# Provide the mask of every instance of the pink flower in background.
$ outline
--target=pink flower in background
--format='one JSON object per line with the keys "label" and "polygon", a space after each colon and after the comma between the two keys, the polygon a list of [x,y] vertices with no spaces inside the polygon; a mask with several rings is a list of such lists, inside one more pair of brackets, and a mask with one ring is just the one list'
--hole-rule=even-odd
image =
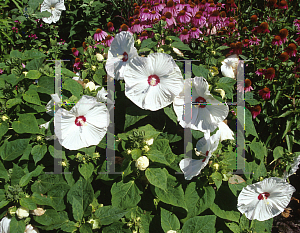
{"label": "pink flower in background", "polygon": [[288,5],[286,1],[285,0],[281,0],[278,5],[278,9],[288,9]]}
{"label": "pink flower in background", "polygon": [[176,5],[177,6],[175,6],[178,12],[184,9],[188,4],[187,4],[183,1],[179,1],[178,5],[177,3]]}
{"label": "pink flower in background", "polygon": [[24,63],[22,63],[22,67],[25,68],[26,67]]}
{"label": "pink flower in background", "polygon": [[149,38],[148,32],[147,31],[143,31],[140,36],[139,39],[142,41]]}
{"label": "pink flower in background", "polygon": [[289,56],[292,57],[292,56],[296,57],[297,49],[297,47],[295,43],[290,43],[286,49],[285,49]]}
{"label": "pink flower in background", "polygon": [[80,70],[82,67],[82,61],[81,63],[80,58],[76,58],[75,61],[74,66],[73,64],[74,69]]}
{"label": "pink flower in background", "polygon": [[190,14],[194,17],[199,10],[199,7],[197,5],[190,3],[192,4],[188,4],[187,7],[187,12],[192,13]]}
{"label": "pink flower in background", "polygon": [[189,43],[189,37],[190,39],[189,31],[186,29],[185,28],[179,36],[179,38],[182,42]]}
{"label": "pink flower in background", "polygon": [[300,28],[300,19],[295,19],[294,22],[294,24],[297,28],[298,31]]}
{"label": "pink flower in background", "polygon": [[153,11],[150,12],[150,20],[154,21],[155,20],[159,20],[161,17],[161,15],[157,12],[153,10]]}
{"label": "pink flower in background", "polygon": [[106,37],[104,42],[107,47],[110,47],[111,44],[114,39],[115,38],[110,35],[109,35],[107,36]]}
{"label": "pink flower in background", "polygon": [[252,85],[251,87],[252,83],[250,79],[246,79],[245,81],[245,85],[244,90],[246,92],[251,92],[249,91],[253,90]]}
{"label": "pink flower in background", "polygon": [[182,10],[178,13],[177,17],[177,21],[180,23],[189,23],[191,20],[191,13],[188,12],[184,10]]}
{"label": "pink flower in background", "polygon": [[255,105],[257,106],[251,107],[248,109],[252,112],[251,113],[254,120],[261,112],[261,108],[260,105]]}
{"label": "pink flower in background", "polygon": [[135,19],[135,20],[132,24],[131,31],[134,33],[141,33],[143,30],[143,26],[141,24],[139,19]]}
{"label": "pink flower in background", "polygon": [[280,46],[283,42],[280,36],[278,35],[276,35],[272,41],[272,43],[271,41],[272,45],[275,45]]}
{"label": "pink flower in background", "polygon": [[167,4],[161,3],[157,3],[159,2],[155,3],[154,2],[153,8],[152,6],[153,10],[154,10],[158,12],[162,11],[166,5]]}
{"label": "pink flower in background", "polygon": [[12,30],[16,33],[18,33],[18,28],[14,27],[12,27]]}
{"label": "pink flower in background", "polygon": [[107,24],[108,30],[109,32],[113,32],[115,30],[114,26],[112,22],[108,22]]}
{"label": "pink flower in background", "polygon": [[94,40],[97,41],[101,41],[105,39],[105,38],[108,34],[104,31],[100,29],[97,29],[95,34],[94,35]]}
{"label": "pink flower in background", "polygon": [[174,25],[176,26],[176,24],[177,26],[176,21],[173,16],[171,12],[166,12],[164,16],[166,17],[166,21],[169,28],[170,27]]}
{"label": "pink flower in background", "polygon": [[193,26],[202,28],[205,24],[206,22],[206,18],[201,14],[203,13],[199,14],[201,13],[197,13],[193,19],[192,17],[192,22]]}
{"label": "pink flower in background", "polygon": [[194,27],[189,31],[190,37],[190,38],[194,38],[198,39],[200,36],[200,34],[203,34],[198,28]]}
{"label": "pink flower in background", "polygon": [[252,37],[249,41],[250,44],[253,45],[259,45],[259,42],[262,40],[260,40],[256,37]]}
{"label": "pink flower in background", "polygon": [[270,98],[270,89],[266,87],[260,90],[259,91],[259,95],[265,100],[271,99]]}
{"label": "pink flower in background", "polygon": [[3,74],[4,71],[1,69],[0,70],[0,74]]}
{"label": "pink flower in background", "polygon": [[258,69],[255,73],[259,76],[263,76],[265,73],[265,69]]}
{"label": "pink flower in background", "polygon": [[72,51],[73,55],[77,57],[78,57],[79,53],[79,51],[74,47],[73,46]]}
{"label": "pink flower in background", "polygon": [[165,14],[167,12],[173,13],[172,14],[175,18],[177,15],[177,11],[175,7],[175,2],[174,4],[173,0],[169,0],[167,3],[165,8],[163,9],[162,14]]}
{"label": "pink flower in background", "polygon": [[149,9],[146,8],[144,9],[140,12],[140,18],[141,22],[145,21],[150,20],[151,16]]}
{"label": "pink flower in background", "polygon": [[272,67],[271,67],[266,70],[264,70],[265,79],[273,80],[275,76],[275,69]]}

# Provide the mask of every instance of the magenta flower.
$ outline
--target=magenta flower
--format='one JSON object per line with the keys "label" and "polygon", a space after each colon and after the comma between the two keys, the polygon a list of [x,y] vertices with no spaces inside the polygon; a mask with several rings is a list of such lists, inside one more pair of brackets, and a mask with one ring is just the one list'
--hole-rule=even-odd
{"label": "magenta flower", "polygon": [[189,39],[190,37],[189,33],[187,29],[184,29],[180,35],[179,34],[179,38],[182,42],[189,43]]}
{"label": "magenta flower", "polygon": [[109,35],[105,38],[105,42],[104,42],[107,47],[110,47],[111,44],[114,39],[115,38],[110,35]]}
{"label": "magenta flower", "polygon": [[143,30],[143,26],[141,24],[139,19],[135,19],[135,20],[132,24],[131,31],[134,33],[141,33]]}
{"label": "magenta flower", "polygon": [[294,24],[297,28],[297,30],[300,30],[300,19],[295,19],[294,22]]}
{"label": "magenta flower", "polygon": [[203,15],[202,17],[202,14],[197,13],[195,17],[193,18],[192,19],[192,23],[194,27],[198,27],[202,28],[205,24],[206,23],[206,19]]}
{"label": "magenta flower", "polygon": [[275,45],[280,46],[283,42],[283,41],[279,35],[276,35],[272,41],[272,43],[271,41],[272,45]]}
{"label": "magenta flower", "polygon": [[263,76],[265,73],[265,69],[258,69],[255,73],[259,76]]}
{"label": "magenta flower", "polygon": [[108,34],[104,31],[100,29],[97,29],[95,34],[94,35],[94,40],[97,41],[101,41],[105,39],[105,38]]}
{"label": "magenta flower", "polygon": [[266,100],[270,99],[270,89],[266,87],[264,88],[260,90],[259,91],[259,95],[264,99],[262,100]]}
{"label": "magenta flower", "polygon": [[3,74],[4,71],[1,69],[0,70],[0,74]]}
{"label": "magenta flower", "polygon": [[219,17],[220,14],[218,10],[214,10],[216,11],[213,11],[208,20],[208,23],[212,23],[212,24],[220,20],[220,15]]}
{"label": "magenta flower", "polygon": [[152,19],[150,18],[151,16],[149,9],[146,8],[144,9],[140,12],[140,18],[141,22],[146,21]]}
{"label": "magenta flower", "polygon": [[157,12],[153,10],[153,11],[150,12],[150,20],[154,21],[155,20],[159,20],[161,17],[161,15]]}
{"label": "magenta flower", "polygon": [[255,45],[259,45],[259,42],[262,40],[260,40],[256,37],[252,37],[249,41],[249,42],[252,46],[254,44]]}
{"label": "magenta flower", "polygon": [[143,31],[140,36],[139,39],[142,41],[149,38],[149,36],[147,32],[148,31]]}
{"label": "magenta flower", "polygon": [[180,3],[176,4],[176,6],[175,6],[178,12],[184,9],[188,4],[187,4],[184,2],[178,2]]}
{"label": "magenta flower", "polygon": [[73,66],[74,69],[79,70],[82,68],[82,61],[81,63],[80,58],[76,58],[75,61],[74,65]]}
{"label": "magenta flower", "polygon": [[165,25],[169,27],[169,28],[173,26],[174,25],[176,26],[177,25],[176,21],[173,16],[171,12],[166,12],[164,16],[166,17],[166,19],[167,25]]}
{"label": "magenta flower", "polygon": [[154,10],[158,12],[162,11],[166,5],[167,4],[161,3],[154,3],[153,7],[153,11]]}
{"label": "magenta flower", "polygon": [[114,26],[112,22],[108,22],[107,24],[108,30],[109,32],[113,32],[115,30]]}
{"label": "magenta flower", "polygon": [[73,55],[77,57],[79,55],[79,51],[75,48],[73,46],[72,51]]}
{"label": "magenta flower", "polygon": [[200,36],[200,34],[203,34],[198,28],[194,27],[189,31],[190,37],[190,38],[194,38],[198,39]]}
{"label": "magenta flower", "polygon": [[260,105],[256,105],[256,106],[250,108],[248,109],[252,112],[251,113],[254,120],[261,112],[261,108]]}
{"label": "magenta flower", "polygon": [[191,20],[191,13],[188,12],[184,10],[181,10],[178,14],[177,19],[179,23],[189,23]]}
{"label": "magenta flower", "polygon": [[173,0],[169,0],[167,3],[165,8],[163,9],[162,14],[165,14],[167,12],[173,13],[172,14],[175,18],[177,15],[177,11],[175,7],[175,2],[174,4]]}
{"label": "magenta flower", "polygon": [[266,70],[264,70],[265,79],[273,80],[275,76],[275,69],[272,67],[271,67]]}
{"label": "magenta flower", "polygon": [[290,43],[286,49],[285,49],[289,56],[292,57],[292,56],[296,57],[297,49],[297,48],[296,44],[292,43]]}

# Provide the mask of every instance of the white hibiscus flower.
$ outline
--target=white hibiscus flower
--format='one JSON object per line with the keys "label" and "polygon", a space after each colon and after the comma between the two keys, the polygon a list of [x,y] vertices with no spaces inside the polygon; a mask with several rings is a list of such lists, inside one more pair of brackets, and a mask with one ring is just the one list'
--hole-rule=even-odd
{"label": "white hibiscus flower", "polygon": [[220,131],[218,130],[215,134],[210,137],[209,134],[205,134],[204,137],[199,140],[196,145],[196,155],[200,156],[204,156],[205,158],[198,160],[199,159],[186,158],[181,160],[179,164],[181,170],[184,174],[184,176],[186,180],[190,180],[195,176],[199,175],[202,169],[207,165],[212,154],[217,148],[220,140]]}
{"label": "white hibiscus flower", "polygon": [[221,69],[221,73],[222,71],[223,76],[228,77],[235,79],[237,74],[237,68],[239,60],[239,58],[237,54],[233,54],[233,55],[228,56],[225,60],[221,62],[222,64]]}
{"label": "white hibiscus flower", "polygon": [[122,31],[116,35],[114,40],[112,42],[108,52],[108,58],[105,66],[107,73],[109,77],[113,77],[118,80],[123,79],[124,79],[124,69],[127,63],[134,57],[138,56],[137,50],[134,46],[134,39],[130,32],[126,31]]}
{"label": "white hibiscus flower", "polygon": [[46,11],[50,12],[52,14],[50,17],[46,18],[45,17],[41,19],[46,23],[50,24],[52,23],[56,23],[59,19],[61,15],[62,11],[62,10],[66,10],[64,3],[64,0],[44,0],[44,1],[41,6],[41,12]]}
{"label": "white hibiscus flower", "polygon": [[300,155],[296,156],[298,157],[294,157],[293,162],[291,165],[289,172],[285,171],[283,175],[283,179],[285,179],[285,180],[290,176],[294,174],[299,168],[300,160]]}
{"label": "white hibiscus flower", "polygon": [[220,141],[227,140],[227,139],[232,140],[234,140],[233,134],[234,135],[233,131],[229,128],[227,124],[222,121],[222,122],[219,123],[218,126],[220,133]]}
{"label": "white hibiscus flower", "polygon": [[89,96],[83,96],[77,103],[70,111],[60,108],[55,114],[55,125],[60,124],[60,131],[59,127],[55,127],[55,133],[61,145],[70,150],[77,150],[84,147],[88,147],[92,145],[97,145],[105,135],[109,124],[109,114],[105,104],[103,103],[99,103],[96,98]]}
{"label": "white hibiscus flower", "polygon": [[138,106],[143,109],[154,111],[161,109],[172,103],[174,99],[183,89],[183,78],[180,70],[171,56],[163,53],[153,53],[146,57],[134,57],[129,64],[125,67],[124,78],[126,84],[125,87],[125,95],[134,103]]}
{"label": "white hibiscus flower", "polygon": [[[227,116],[229,111],[227,104],[222,103],[215,99],[210,93],[208,89],[208,84],[206,80],[202,77],[195,77],[194,79],[185,79],[184,89],[175,99],[173,104],[174,110],[177,116],[179,123],[183,128],[187,128],[189,124],[186,122],[186,118],[184,113],[185,103],[185,90],[191,90],[191,80],[192,82],[192,114],[192,118],[190,123],[190,128],[194,130],[199,130],[205,133],[208,133],[213,131],[217,128],[218,124],[224,120]],[[190,91],[187,92],[190,93]]]}
{"label": "white hibiscus flower", "polygon": [[10,233],[10,225],[11,219],[7,218],[8,217],[3,217],[0,222],[0,232],[3,233]]}
{"label": "white hibiscus flower", "polygon": [[245,214],[248,219],[253,220],[255,219],[260,221],[264,221],[274,217],[280,214],[284,210],[291,200],[292,194],[296,191],[294,187],[280,178],[276,177],[272,177],[263,180],[263,181],[244,187],[238,197],[238,202],[237,207],[239,211],[243,214]]}
{"label": "white hibiscus flower", "polygon": [[58,95],[59,94],[51,94],[51,99],[47,104],[45,108],[46,108],[46,113],[50,114],[48,115],[54,116],[54,112],[55,102],[56,104],[60,103],[61,100],[60,99]]}

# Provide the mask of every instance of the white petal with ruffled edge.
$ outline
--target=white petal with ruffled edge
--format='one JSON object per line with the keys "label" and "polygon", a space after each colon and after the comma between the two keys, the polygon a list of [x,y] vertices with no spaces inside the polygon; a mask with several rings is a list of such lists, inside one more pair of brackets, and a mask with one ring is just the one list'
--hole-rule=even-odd
{"label": "white petal with ruffled edge", "polygon": [[[130,60],[138,55],[136,48],[134,46],[134,39],[130,32],[126,31],[123,31],[117,34],[112,42],[108,51],[108,58],[106,63],[105,68],[109,76],[109,77],[113,77],[118,80],[123,79],[124,79],[124,69],[126,65]],[[126,61],[123,61],[123,55],[126,51],[128,58]]]}
{"label": "white petal with ruffled edge", "polygon": [[[136,57],[132,59],[130,63],[126,66],[124,74],[125,86],[125,95],[134,103],[141,108],[148,110],[155,111],[165,107],[173,102],[175,97],[183,90],[183,78],[180,70],[171,56],[163,53],[152,53],[147,58],[141,57]],[[153,86],[148,83],[148,76],[155,75],[159,77],[159,82]]]}
{"label": "white petal with ruffled edge", "polygon": [[[215,99],[210,93],[208,89],[208,84],[206,80],[202,77],[196,77],[192,79],[185,79],[184,90],[189,90],[186,92],[190,93],[191,85],[192,80],[192,102],[196,102],[197,97],[201,97],[205,99],[207,104],[205,107],[201,108],[194,104],[192,106],[192,118],[190,128],[195,130],[199,130],[205,133],[208,133],[213,131],[217,128],[218,124],[224,120],[228,116],[229,109],[226,103],[222,103]],[[185,122],[184,114],[185,92],[186,91],[182,91],[179,95],[175,97],[173,104],[174,110],[177,116],[179,123],[183,128],[187,128],[188,126],[187,122]]]}
{"label": "white petal with ruffled edge", "polygon": [[233,131],[229,128],[227,124],[222,121],[222,122],[219,123],[218,126],[220,133],[220,139],[221,141],[226,140],[234,140],[233,134],[234,135]]}
{"label": "white petal with ruffled edge", "polygon": [[[109,124],[109,114],[105,104],[98,102],[96,98],[89,96],[83,96],[74,107],[70,111],[60,108],[55,114],[55,124],[60,124],[61,129],[59,132],[58,127],[55,127],[55,133],[61,145],[70,150],[77,150],[81,148],[99,144],[99,143],[105,135]],[[75,123],[76,117],[80,116],[84,116],[86,120],[82,126],[77,126]]]}
{"label": "white petal with ruffled edge", "polygon": [[[253,220],[255,219],[260,221],[264,221],[274,217],[280,214],[284,210],[291,200],[292,194],[296,191],[294,187],[280,178],[276,177],[272,177],[263,180],[263,181],[244,187],[238,197],[238,202],[237,207],[239,211],[243,214],[245,214],[248,219]],[[269,193],[269,196],[260,200],[258,196],[263,193]]]}
{"label": "white petal with ruffled edge", "polygon": [[6,217],[3,217],[0,222],[0,232],[3,233],[10,233],[10,225],[11,219]]}
{"label": "white petal with ruffled edge", "polygon": [[46,11],[47,11],[52,14],[50,17],[43,17],[42,20],[46,23],[50,24],[52,23],[56,23],[60,18],[62,10],[66,10],[64,3],[64,0],[44,0],[44,1],[41,6],[41,12]]}

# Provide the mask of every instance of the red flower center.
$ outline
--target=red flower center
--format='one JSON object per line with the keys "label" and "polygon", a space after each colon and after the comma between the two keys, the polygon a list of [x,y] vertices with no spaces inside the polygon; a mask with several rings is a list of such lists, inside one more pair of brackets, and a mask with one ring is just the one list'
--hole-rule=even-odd
{"label": "red flower center", "polygon": [[271,195],[267,192],[265,192],[260,194],[259,193],[258,198],[260,200],[266,199]]}
{"label": "red flower center", "polygon": [[79,126],[83,126],[86,121],[86,118],[83,116],[78,116],[80,117],[76,117],[75,122],[76,125]]}
{"label": "red flower center", "polygon": [[128,59],[128,55],[125,51],[123,54],[123,60],[122,58],[123,62],[126,62]]}
{"label": "red flower center", "polygon": [[206,106],[207,105],[202,103],[206,103],[206,99],[200,96],[196,98],[195,101],[195,102],[200,104],[197,106],[200,108],[205,108]]}
{"label": "red flower center", "polygon": [[159,82],[160,84],[160,80],[158,76],[156,75],[150,75],[148,78],[148,84],[151,86],[156,86]]}
{"label": "red flower center", "polygon": [[[206,151],[205,157],[206,156],[207,158],[209,151]],[[205,158],[201,161],[203,162],[207,159]]]}

